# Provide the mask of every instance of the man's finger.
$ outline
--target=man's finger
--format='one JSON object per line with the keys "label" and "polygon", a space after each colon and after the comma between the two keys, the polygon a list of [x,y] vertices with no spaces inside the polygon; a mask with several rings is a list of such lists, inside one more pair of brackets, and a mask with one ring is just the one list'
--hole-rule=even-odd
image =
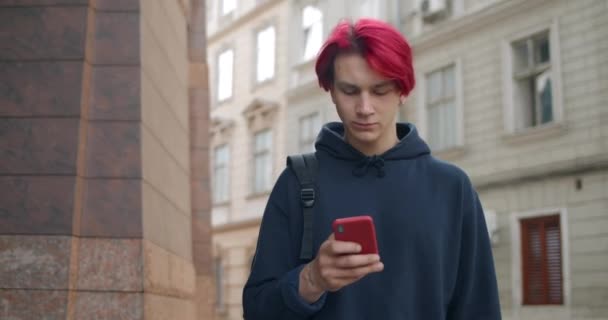
{"label": "man's finger", "polygon": [[353,282],[371,273],[379,272],[383,270],[384,266],[382,262],[377,262],[373,264],[361,267],[348,269],[343,269],[337,268],[333,269],[326,274],[326,276],[337,280],[349,282]]}
{"label": "man's finger", "polygon": [[330,242],[329,249],[330,249],[332,254],[336,255],[349,254],[353,254],[358,253],[361,251],[361,247],[358,243],[354,242],[338,241],[334,240]]}
{"label": "man's finger", "polygon": [[335,262],[335,266],[341,268],[354,268],[366,266],[380,261],[379,255],[375,254],[353,254],[351,255],[344,255],[336,258]]}

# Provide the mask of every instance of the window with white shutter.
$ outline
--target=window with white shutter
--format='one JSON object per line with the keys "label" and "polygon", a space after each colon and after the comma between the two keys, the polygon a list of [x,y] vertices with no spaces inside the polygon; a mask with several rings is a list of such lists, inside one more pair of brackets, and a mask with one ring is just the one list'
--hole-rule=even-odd
{"label": "window with white shutter", "polygon": [[254,159],[253,164],[253,194],[260,194],[269,191],[272,187],[272,141],[272,132],[270,129],[266,129],[259,132],[255,133],[254,137],[253,156]]}
{"label": "window with white shutter", "polygon": [[212,195],[214,204],[222,203],[229,201],[230,189],[230,151],[228,145],[224,144],[215,148],[213,155],[213,174],[212,178],[213,186]]}
{"label": "window with white shutter", "polygon": [[433,151],[444,150],[458,145],[457,136],[457,126],[458,116],[457,118],[455,65],[452,64],[448,66],[434,71],[426,76],[426,102],[428,143]]}
{"label": "window with white shutter", "polygon": [[550,24],[541,24],[529,30],[523,30],[509,37],[503,41],[503,70],[502,74],[503,82],[503,117],[505,130],[508,136],[526,136],[532,132],[538,132],[548,128],[559,128],[563,126],[564,109],[562,83],[562,72],[560,36],[558,32],[558,23],[556,19]]}
{"label": "window with white shutter", "polygon": [[537,217],[520,220],[521,228],[522,262],[523,286],[523,305],[559,305],[563,304],[563,285],[562,262],[561,232],[560,219],[560,215],[551,215],[549,216]]}
{"label": "window with white shutter", "polygon": [[539,34],[513,43],[512,45],[514,93],[515,119],[515,129],[519,130],[540,125],[554,121],[553,110],[553,98],[551,85],[552,75],[550,53],[549,32],[546,31]]}
{"label": "window with white shutter", "polygon": [[304,116],[300,118],[299,123],[299,152],[304,153],[315,152],[314,144],[317,136],[321,127],[321,122],[319,112],[315,112]]}

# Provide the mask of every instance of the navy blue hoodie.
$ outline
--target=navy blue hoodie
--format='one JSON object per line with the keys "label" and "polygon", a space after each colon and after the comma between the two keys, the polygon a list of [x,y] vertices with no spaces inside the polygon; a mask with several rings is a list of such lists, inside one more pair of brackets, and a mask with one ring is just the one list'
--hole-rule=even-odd
{"label": "navy blue hoodie", "polygon": [[341,123],[328,123],[321,131],[315,144],[319,163],[318,190],[313,223],[313,252],[317,252],[320,245],[331,233],[331,224],[335,218],[370,214],[374,219],[380,256],[384,266],[384,271],[371,274],[335,292],[327,292],[316,302],[310,305],[298,295],[299,272],[307,262],[299,259],[302,230],[302,214],[299,202],[299,183],[289,168],[283,171],[273,189],[264,213],[250,276],[243,291],[244,319],[253,320],[324,319],[339,320],[375,319],[450,320],[500,319],[500,308],[491,247],[479,199],[466,174],[458,168],[431,156],[429,149],[412,124],[397,124],[399,143],[381,155],[367,157],[343,140],[344,129]]}

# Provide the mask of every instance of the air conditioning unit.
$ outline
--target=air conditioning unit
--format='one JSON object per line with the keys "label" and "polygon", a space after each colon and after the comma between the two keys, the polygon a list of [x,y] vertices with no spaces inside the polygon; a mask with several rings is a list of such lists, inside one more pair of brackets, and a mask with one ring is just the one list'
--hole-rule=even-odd
{"label": "air conditioning unit", "polygon": [[447,14],[448,10],[448,0],[421,0],[420,6],[420,10],[422,17],[425,21],[430,22],[443,17]]}

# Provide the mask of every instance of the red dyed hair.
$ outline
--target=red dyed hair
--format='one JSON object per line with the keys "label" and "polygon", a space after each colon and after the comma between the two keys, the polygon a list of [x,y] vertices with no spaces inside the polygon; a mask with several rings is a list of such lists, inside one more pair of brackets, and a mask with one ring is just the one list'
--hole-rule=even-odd
{"label": "red dyed hair", "polygon": [[334,62],[337,56],[342,53],[360,53],[373,70],[385,77],[394,80],[399,88],[402,95],[407,96],[414,87],[415,83],[411,49],[406,39],[401,35],[399,31],[389,24],[379,20],[371,19],[360,19],[354,23],[347,21],[342,21],[337,25],[321,48],[316,61],[315,69],[318,79],[319,85],[326,91],[330,90],[334,81]]}

